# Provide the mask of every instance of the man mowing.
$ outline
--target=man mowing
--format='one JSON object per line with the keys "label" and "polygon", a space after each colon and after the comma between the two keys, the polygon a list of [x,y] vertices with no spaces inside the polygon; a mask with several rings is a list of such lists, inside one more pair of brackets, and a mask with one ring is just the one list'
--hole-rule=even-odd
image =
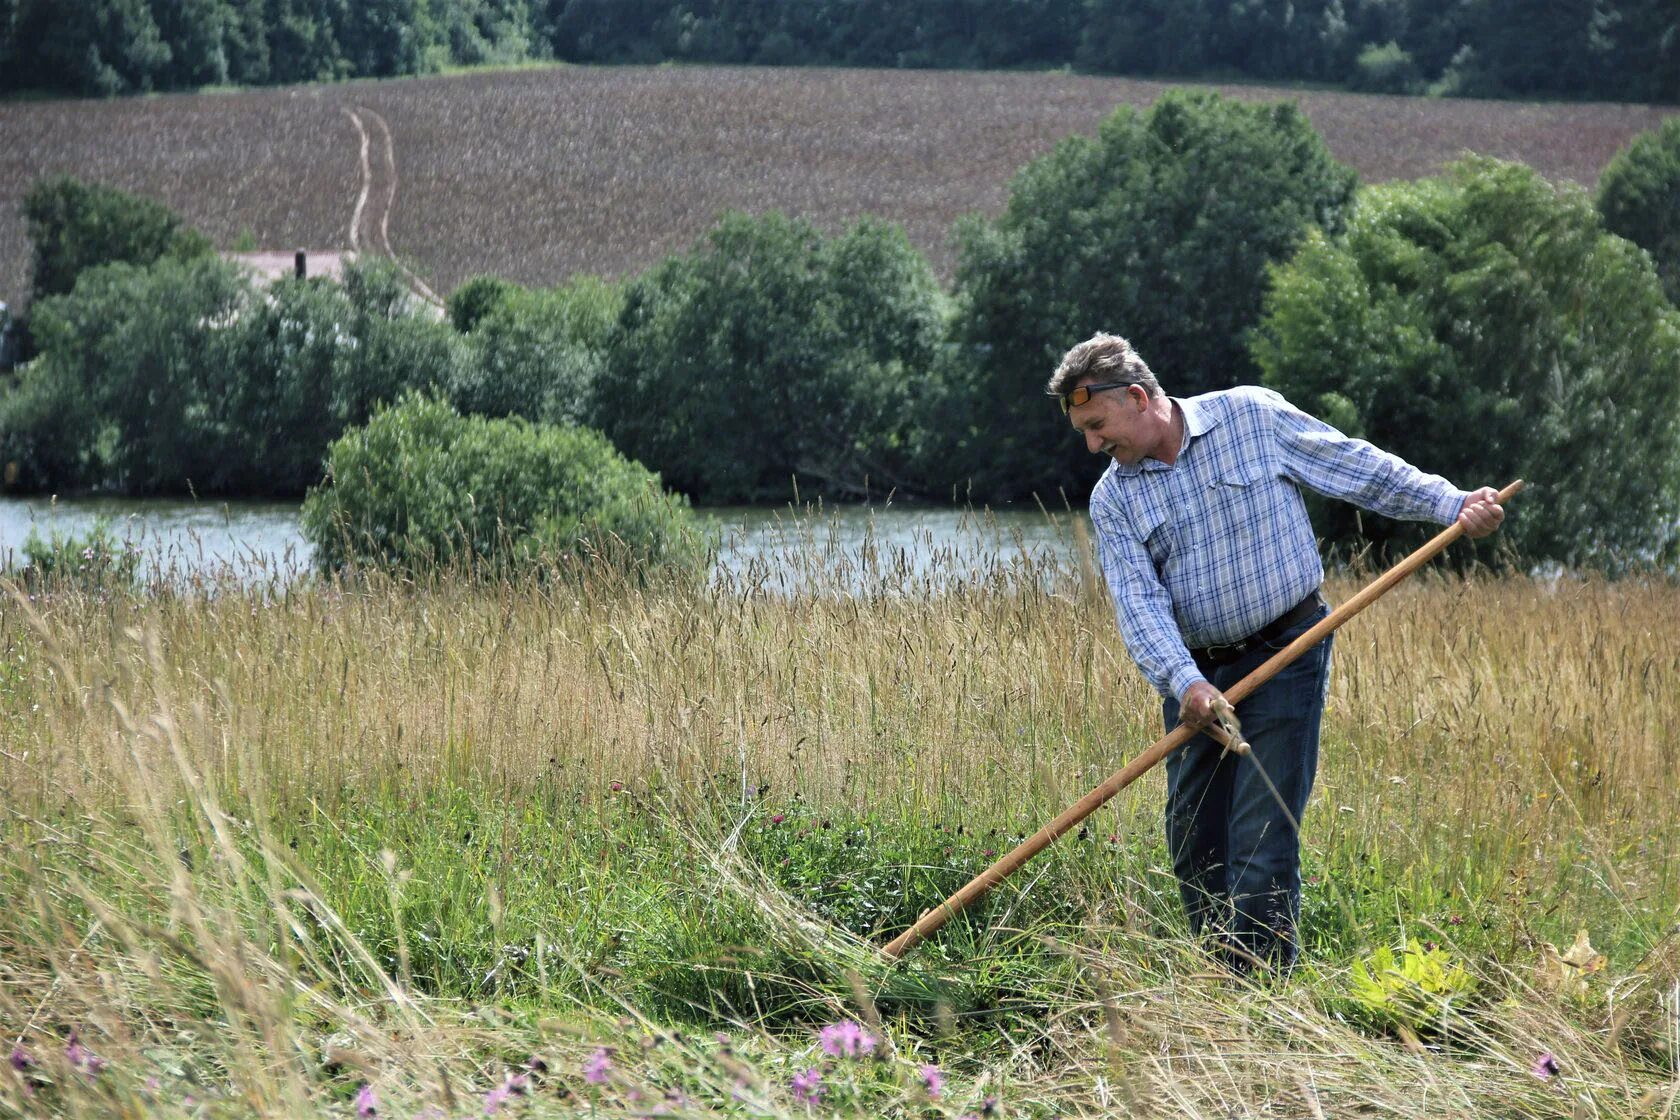
{"label": "man mowing", "polygon": [[[1467,492],[1361,440],[1351,439],[1262,387],[1241,387],[1182,399],[1167,397],[1143,359],[1120,337],[1100,333],[1067,352],[1047,386],[1092,452],[1113,458],[1090,498],[1090,513],[1124,645],[1162,697],[1165,726],[1208,727],[1223,693],[1329,612],[1319,590],[1324,572],[1301,487],[1398,519],[1463,524],[1466,536],[1485,537],[1496,530],[1505,516],[1493,487]],[[1294,965],[1300,893],[1298,821],[1305,807],[1316,770],[1331,647],[1328,638],[1255,691],[1237,710],[1252,763],[1199,734],[1167,758],[1167,841],[1191,926],[1234,971]]]}

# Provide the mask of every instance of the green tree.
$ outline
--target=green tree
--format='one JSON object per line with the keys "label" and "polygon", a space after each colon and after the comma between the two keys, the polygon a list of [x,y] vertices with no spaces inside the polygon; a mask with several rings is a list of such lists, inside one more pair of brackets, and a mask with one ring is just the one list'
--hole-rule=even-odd
{"label": "green tree", "polygon": [[467,352],[447,393],[452,404],[462,412],[495,417],[518,415],[534,420],[577,423],[586,417],[596,378],[604,361],[607,343],[622,306],[622,297],[616,288],[592,277],[583,277],[562,288],[549,290],[508,289],[479,316],[467,338]]}
{"label": "green tree", "polygon": [[[1370,189],[1344,239],[1314,234],[1294,259],[1277,270],[1253,349],[1269,385],[1345,430],[1468,488],[1523,476],[1533,484],[1499,538],[1526,559],[1616,567],[1672,551],[1680,509],[1680,314],[1667,305],[1648,259],[1634,246],[1605,232],[1587,197],[1575,188],[1555,188],[1523,165],[1471,158],[1442,178]],[[1332,506],[1320,528],[1336,543],[1413,544],[1417,528],[1367,520],[1361,532],[1347,507]]]}
{"label": "green tree", "polygon": [[236,32],[236,13],[226,0],[152,0],[152,9],[161,38],[170,48],[170,62],[158,75],[158,84],[165,89],[228,83],[230,79],[229,40]]}
{"label": "green tree", "polygon": [[70,294],[45,299],[36,307],[32,325],[42,352],[40,375],[54,385],[52,392],[66,392],[83,401],[100,426],[100,479],[127,493],[184,492],[193,483],[211,479],[223,470],[228,436],[211,407],[231,362],[230,340],[240,314],[253,297],[249,281],[239,268],[211,256],[184,260],[165,257],[147,268],[120,262],[84,271]]}
{"label": "green tree", "polygon": [[172,52],[162,37],[147,0],[24,0],[17,14],[18,42],[30,59],[28,82],[81,94],[107,96],[151,89],[166,73],[172,59]]}
{"label": "green tree", "polygon": [[461,333],[470,333],[488,313],[504,300],[524,289],[514,282],[490,275],[480,275],[470,279],[451,293],[446,302],[446,312],[451,325]]}
{"label": "green tree", "polygon": [[1080,66],[1122,74],[1197,73],[1207,68],[1215,6],[1206,0],[1088,0],[1077,56]]}
{"label": "green tree", "polygon": [[413,395],[340,438],[329,451],[327,483],[310,493],[303,506],[302,526],[324,568],[375,567],[416,574],[438,567],[469,566],[486,575],[518,575],[560,564],[597,561],[696,570],[707,554],[706,542],[681,499],[661,491],[657,477],[617,453],[601,435],[584,428],[461,416],[441,402]]}
{"label": "green tree", "polygon": [[625,452],[661,471],[675,488],[707,503],[790,498],[795,475],[803,492],[853,495],[893,486],[910,450],[904,437],[910,384],[927,378],[942,322],[941,297],[928,267],[896,229],[869,220],[827,243],[809,224],[774,214],[756,219],[737,214],[725,217],[694,253],[669,259],[632,284],[595,398],[596,422]]}
{"label": "green tree", "polygon": [[353,364],[357,339],[345,328],[353,317],[344,291],[334,284],[288,278],[271,286],[264,298],[247,307],[229,341],[229,360],[206,408],[218,417],[217,431],[226,443],[217,474],[195,484],[203,491],[251,494],[300,494],[321,480],[326,447],[351,423],[365,422],[372,402],[345,398],[343,372]]}
{"label": "green tree", "polygon": [[80,386],[49,362],[37,361],[22,368],[14,378],[0,378],[0,489],[27,493],[75,491],[93,486],[100,478],[101,463],[97,447],[100,430],[97,414]]}
{"label": "green tree", "polygon": [[972,220],[961,227],[953,405],[942,420],[957,481],[971,480],[975,497],[994,502],[1065,491],[1083,498],[1098,472],[1040,389],[1065,349],[1102,328],[1128,336],[1174,394],[1196,393],[1253,379],[1243,335],[1259,317],[1267,263],[1286,259],[1313,225],[1339,231],[1352,201],[1355,175],[1332,159],[1322,141],[1292,104],[1244,105],[1207,93],[1168,93],[1144,115],[1123,107],[1103,123],[1096,138],[1072,137],[1015,176],[1005,211],[996,221]]}
{"label": "green tree", "polygon": [[15,89],[21,85],[25,76],[21,46],[18,37],[21,0],[0,0],[0,90]]}
{"label": "green tree", "polygon": [[1597,204],[1608,230],[1637,244],[1650,253],[1670,301],[1680,306],[1680,117],[1671,117],[1655,130],[1640,135],[1612,160],[1600,179]]}
{"label": "green tree", "polygon": [[69,176],[55,176],[38,181],[26,194],[22,206],[27,232],[33,246],[33,299],[71,292],[81,271],[97,265],[118,262],[146,265],[166,256],[182,260],[212,253],[210,242],[163,205],[102,184],[83,182]]}
{"label": "green tree", "polygon": [[457,380],[459,363],[466,358],[460,337],[449,325],[419,310],[417,302],[393,263],[368,257],[354,262],[343,271],[342,282],[351,315],[344,329],[356,341],[340,374],[346,398],[365,402],[394,401],[410,388],[435,393]]}

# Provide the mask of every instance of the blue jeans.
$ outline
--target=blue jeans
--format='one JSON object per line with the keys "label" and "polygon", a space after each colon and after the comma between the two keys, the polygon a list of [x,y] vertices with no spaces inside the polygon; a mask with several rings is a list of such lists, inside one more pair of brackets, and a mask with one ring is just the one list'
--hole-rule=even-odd
{"label": "blue jeans", "polygon": [[[1197,735],[1168,758],[1166,828],[1169,850],[1193,933],[1212,939],[1218,952],[1235,971],[1245,972],[1259,962],[1287,971],[1297,957],[1296,930],[1300,903],[1299,840],[1289,816],[1300,822],[1315,776],[1333,638],[1326,638],[1236,706],[1237,715],[1253,756],[1221,755],[1224,748],[1205,735]],[[1220,691],[1230,688],[1329,612],[1325,609],[1269,644],[1227,665],[1201,665],[1202,673]],[[1162,705],[1167,729],[1178,724],[1179,702],[1171,698]],[[1258,769],[1262,766],[1289,810],[1286,816]]]}

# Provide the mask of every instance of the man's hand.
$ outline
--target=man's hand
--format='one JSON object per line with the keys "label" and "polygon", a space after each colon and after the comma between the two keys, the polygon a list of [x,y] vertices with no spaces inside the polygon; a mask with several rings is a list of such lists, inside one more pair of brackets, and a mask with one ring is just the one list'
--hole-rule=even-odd
{"label": "man's hand", "polygon": [[1223,699],[1222,693],[1210,683],[1204,680],[1194,682],[1188,687],[1181,702],[1180,713],[1180,721],[1198,731],[1204,729],[1214,722],[1213,705],[1218,700]]}
{"label": "man's hand", "polygon": [[1464,527],[1465,535],[1471,538],[1483,538],[1495,532],[1502,522],[1504,515],[1503,509],[1498,500],[1498,491],[1491,487],[1483,487],[1469,494],[1464,501],[1457,519],[1458,523]]}

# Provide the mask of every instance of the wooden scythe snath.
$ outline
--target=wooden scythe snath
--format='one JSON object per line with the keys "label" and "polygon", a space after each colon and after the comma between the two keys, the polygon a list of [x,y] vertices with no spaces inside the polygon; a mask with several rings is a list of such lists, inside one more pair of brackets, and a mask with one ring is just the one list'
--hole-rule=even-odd
{"label": "wooden scythe snath", "polygon": [[[1036,833],[997,860],[937,907],[925,912],[915,924],[883,948],[886,955],[895,960],[943,926],[953,916],[969,906],[1191,738],[1198,733],[1182,723]],[[1446,548],[1463,534],[1463,527],[1455,522],[1290,643],[1223,694],[1232,705],[1240,702],[1299,657]],[[1522,480],[1515,480],[1497,494],[1502,505],[1524,487]]]}

